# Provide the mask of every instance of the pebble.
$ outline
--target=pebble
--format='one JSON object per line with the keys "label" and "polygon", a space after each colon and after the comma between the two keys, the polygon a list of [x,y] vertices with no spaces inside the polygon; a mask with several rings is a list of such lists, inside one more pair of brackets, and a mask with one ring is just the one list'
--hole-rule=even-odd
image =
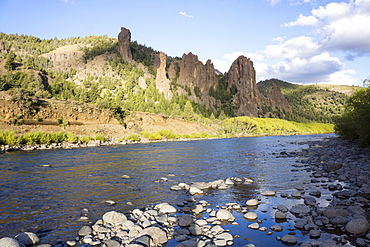
{"label": "pebble", "polygon": [[296,238],[297,237],[295,237],[291,235],[284,235],[281,239],[281,241],[285,244],[291,244],[289,245],[296,244],[298,242]]}
{"label": "pebble", "polygon": [[248,224],[248,228],[255,229],[253,230],[258,230],[260,227],[258,223],[253,223],[249,225]]}
{"label": "pebble", "polygon": [[249,212],[245,214],[244,213],[244,218],[248,220],[254,220],[258,218],[257,214],[254,212]]}
{"label": "pebble", "polygon": [[267,196],[275,196],[276,192],[274,191],[264,191],[260,193],[262,194],[260,195]]}
{"label": "pebble", "polygon": [[250,199],[246,201],[246,205],[249,206],[258,206],[259,205],[259,201],[256,199]]}

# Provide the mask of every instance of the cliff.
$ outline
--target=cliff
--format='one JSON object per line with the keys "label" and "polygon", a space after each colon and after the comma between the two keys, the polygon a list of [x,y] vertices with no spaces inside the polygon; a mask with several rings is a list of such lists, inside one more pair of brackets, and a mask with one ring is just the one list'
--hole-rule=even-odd
{"label": "cliff", "polygon": [[[229,115],[244,116],[242,115],[262,116],[267,113],[261,109],[271,109],[281,111],[291,112],[289,104],[281,93],[279,87],[274,87],[272,91],[265,97],[258,91],[256,83],[256,74],[253,66],[253,62],[248,58],[241,56],[233,62],[228,72],[224,75],[217,73],[210,59],[204,64],[199,60],[197,55],[190,53],[184,54],[180,60],[167,61],[167,57],[164,52],[160,52],[159,55],[155,55],[152,64],[156,71],[155,81],[157,90],[162,93],[167,100],[171,100],[175,93],[181,96],[186,96],[192,101],[198,104],[204,105],[206,109],[210,109],[215,112],[228,111]],[[119,46],[119,51],[124,61],[132,62],[132,55],[130,51],[131,32],[126,28],[122,28],[118,36]]]}

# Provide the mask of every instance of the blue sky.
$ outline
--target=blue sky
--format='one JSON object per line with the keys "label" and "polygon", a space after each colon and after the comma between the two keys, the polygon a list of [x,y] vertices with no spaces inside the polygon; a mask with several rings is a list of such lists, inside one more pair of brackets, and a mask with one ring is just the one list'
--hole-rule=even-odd
{"label": "blue sky", "polygon": [[362,85],[362,81],[370,76],[370,0],[325,1],[311,0],[195,0],[157,0],[39,0],[35,1],[25,0],[0,0],[0,32],[8,34],[26,34],[46,39],[55,38],[82,37],[90,35],[105,35],[116,38],[122,26],[131,30],[132,39],[172,56],[181,56],[185,53],[191,52],[204,61],[211,59],[215,67],[223,72],[227,71],[234,60],[240,55],[245,55],[253,60],[257,75],[257,81],[272,78],[276,78],[290,82],[303,84],[314,83],[327,83],[343,85]]}

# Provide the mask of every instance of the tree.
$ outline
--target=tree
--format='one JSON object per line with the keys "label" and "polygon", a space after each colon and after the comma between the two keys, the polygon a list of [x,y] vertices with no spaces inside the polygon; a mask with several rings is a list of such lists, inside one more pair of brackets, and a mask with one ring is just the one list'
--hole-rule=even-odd
{"label": "tree", "polygon": [[11,52],[7,54],[5,63],[4,65],[5,69],[9,70],[7,71],[13,70],[14,66],[14,63],[16,56],[13,52]]}
{"label": "tree", "polygon": [[369,126],[370,120],[370,88],[366,88],[358,91],[348,100],[345,106],[345,111],[343,115],[336,120],[335,126],[335,130],[338,134],[347,139],[358,141],[360,145],[365,146],[370,146],[370,130]]}
{"label": "tree", "polygon": [[363,86],[364,88],[368,88],[370,85],[370,79],[368,78],[366,78],[363,82]]}
{"label": "tree", "polygon": [[186,101],[184,108],[184,119],[187,120],[191,121],[195,119],[195,114],[194,110],[190,101]]}

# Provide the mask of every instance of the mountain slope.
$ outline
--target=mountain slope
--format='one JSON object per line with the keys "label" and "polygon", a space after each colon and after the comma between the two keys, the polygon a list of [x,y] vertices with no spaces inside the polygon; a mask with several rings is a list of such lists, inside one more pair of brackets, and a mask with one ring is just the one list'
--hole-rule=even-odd
{"label": "mountain slope", "polygon": [[272,85],[275,84],[280,86],[282,94],[287,100],[292,108],[293,114],[290,114],[287,119],[302,122],[315,122],[332,123],[334,118],[341,115],[344,110],[344,104],[350,95],[358,89],[357,87],[328,85],[301,85],[293,84],[276,79],[269,79],[271,80],[260,81],[257,85],[261,93],[266,94],[272,89]]}

